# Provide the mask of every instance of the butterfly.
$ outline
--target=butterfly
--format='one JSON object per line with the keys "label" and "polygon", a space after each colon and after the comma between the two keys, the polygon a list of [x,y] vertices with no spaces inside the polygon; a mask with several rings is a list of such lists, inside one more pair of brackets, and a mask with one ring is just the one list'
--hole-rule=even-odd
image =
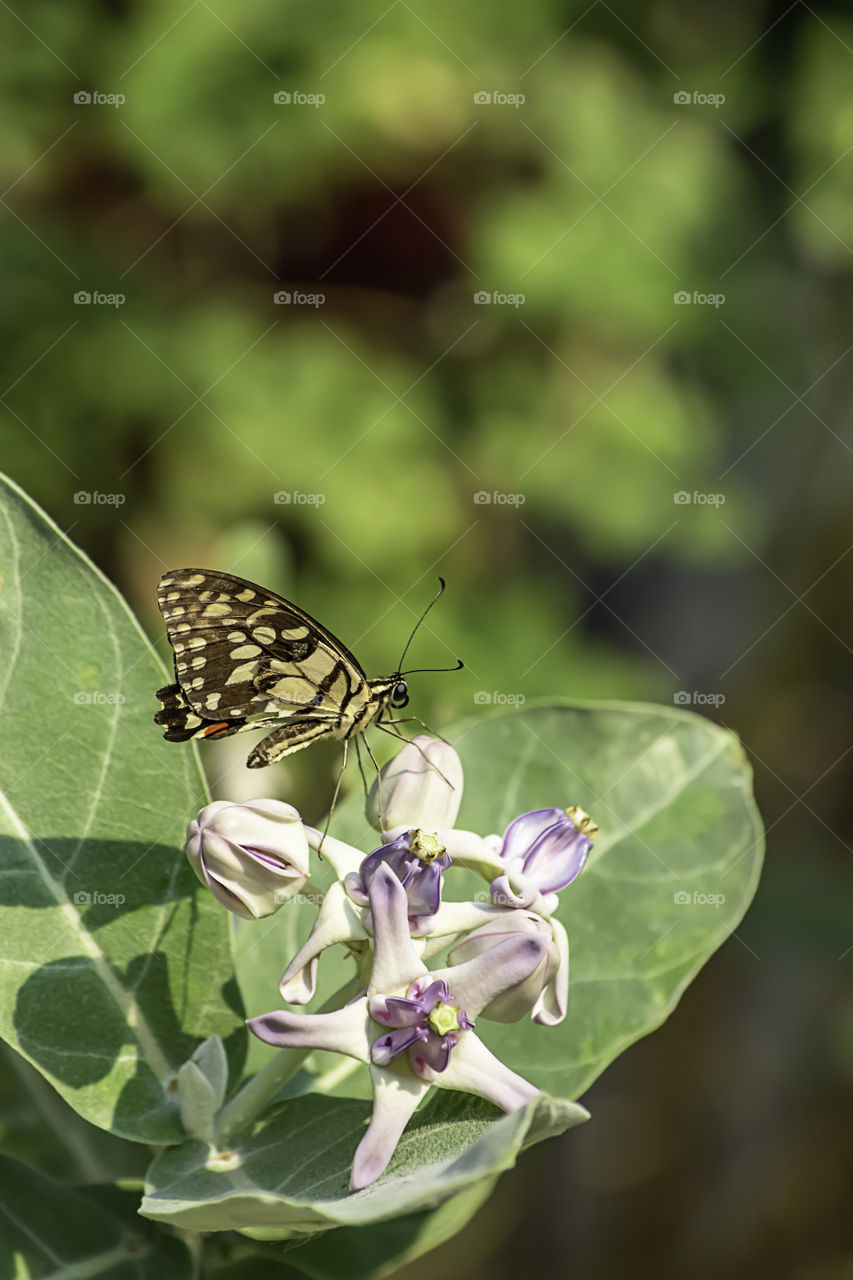
{"label": "butterfly", "polygon": [[258,584],[221,571],[189,568],[169,571],[159,582],[157,596],[174,656],[175,683],[157,691],[162,707],[154,718],[168,741],[181,742],[194,738],[219,739],[246,730],[270,727],[274,730],[252,749],[246,763],[251,769],[268,765],[327,737],[343,739],[345,767],[349,740],[361,736],[370,724],[401,738],[386,725],[404,722],[389,718],[391,713],[408,705],[408,687],[402,665],[417,628],[444,590],[444,583],[413,629],[394,674],[370,679],[345,645],[302,609]]}

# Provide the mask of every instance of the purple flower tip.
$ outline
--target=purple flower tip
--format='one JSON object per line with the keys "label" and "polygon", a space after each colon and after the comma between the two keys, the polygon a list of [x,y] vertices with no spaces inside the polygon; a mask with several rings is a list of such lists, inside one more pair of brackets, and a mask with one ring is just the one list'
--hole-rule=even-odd
{"label": "purple flower tip", "polygon": [[565,810],[554,808],[531,811],[520,816],[509,825],[504,834],[500,855],[507,865],[508,872],[526,876],[542,894],[557,892],[571,883],[582,870],[592,845],[592,838],[599,828],[579,806],[575,805]]}

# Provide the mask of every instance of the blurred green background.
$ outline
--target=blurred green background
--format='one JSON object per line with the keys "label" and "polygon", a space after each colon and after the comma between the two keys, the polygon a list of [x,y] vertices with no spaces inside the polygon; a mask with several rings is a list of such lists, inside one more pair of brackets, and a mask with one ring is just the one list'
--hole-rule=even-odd
{"label": "blurred green background", "polygon": [[[153,589],[167,566],[222,566],[290,595],[346,641],[371,675],[390,671],[440,572],[449,586],[410,655],[414,665],[468,664],[461,674],[415,676],[413,707],[439,727],[481,705],[549,695],[677,701],[733,727],[747,743],[770,836],[767,873],[754,908],[660,1032],[624,1055],[586,1096],[593,1123],[527,1154],[462,1236],[399,1274],[507,1278],[534,1264],[542,1276],[839,1280],[853,1275],[849,1196],[853,1036],[850,795],[853,388],[853,19],[842,4],[674,3],[387,4],[121,0],[2,6],[0,439],[3,465],[122,588],[167,657]],[[269,781],[316,819],[329,798],[339,753],[318,748]],[[41,1093],[5,1134],[9,1149],[63,1174],[63,1157],[39,1143],[37,1117],[49,1104]],[[242,740],[207,752],[213,784],[235,795],[245,784]],[[102,1148],[81,1138],[91,1176]]]}

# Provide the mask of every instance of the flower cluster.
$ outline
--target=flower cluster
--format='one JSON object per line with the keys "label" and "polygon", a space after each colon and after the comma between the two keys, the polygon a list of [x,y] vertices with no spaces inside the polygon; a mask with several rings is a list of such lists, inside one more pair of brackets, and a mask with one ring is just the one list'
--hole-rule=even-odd
{"label": "flower cluster", "polygon": [[[283,1049],[334,1050],[368,1066],[374,1091],[373,1118],[354,1156],[351,1183],[354,1190],[368,1185],[383,1173],[415,1108],[431,1085],[476,1093],[509,1112],[535,1098],[539,1091],[495,1058],[476,1033],[477,1020],[517,1021],[530,1013],[535,1023],[551,1027],[566,1017],[568,990],[568,939],[555,914],[559,893],[583,870],[597,827],[579,807],[538,809],[518,816],[499,837],[455,829],[462,788],[461,763],[449,745],[423,736],[410,741],[383,775],[384,829],[381,846],[367,854],[303,824],[293,807],[272,800],[208,805],[188,829],[187,853],[197,874],[225,906],[243,917],[258,918],[276,911],[308,882],[310,848],[331,864],[336,878],[325,894],[309,935],[280,980],[281,997],[291,1005],[306,1004],[315,994],[319,959],[328,946],[345,943],[356,964],[361,991],[344,1005],[319,1014],[277,1010],[247,1020],[257,1038]],[[452,901],[443,896],[457,866],[477,871],[490,885],[479,901]],[[426,960],[449,947],[446,966],[429,970]]]}

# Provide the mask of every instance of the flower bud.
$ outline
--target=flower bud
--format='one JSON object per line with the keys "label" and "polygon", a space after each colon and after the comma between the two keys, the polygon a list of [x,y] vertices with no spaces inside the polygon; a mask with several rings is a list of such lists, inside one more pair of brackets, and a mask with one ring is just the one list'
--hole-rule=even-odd
{"label": "flower bud", "polygon": [[[372,786],[367,804],[368,818],[377,829],[390,830],[397,827],[419,827],[431,829],[453,827],[461,804],[463,781],[462,764],[456,751],[444,740],[424,735],[419,735],[409,741],[393,759],[381,769],[380,777]],[[382,813],[379,813],[380,791]]]}
{"label": "flower bud", "polygon": [[206,806],[188,827],[185,852],[198,877],[225,907],[243,918],[258,919],[272,914],[302,888],[309,874],[309,850],[305,831],[298,813],[292,806],[272,799],[259,799],[242,804],[219,801]]}
{"label": "flower bud", "polygon": [[506,864],[508,878],[524,877],[543,895],[557,892],[575,879],[585,864],[597,826],[580,807],[575,805],[566,810],[556,808],[533,811],[516,818],[505,831],[499,856]]}
{"label": "flower bud", "polygon": [[481,1017],[500,1022],[515,1022],[526,1016],[536,1005],[544,989],[552,982],[560,963],[559,949],[554,941],[550,924],[534,913],[517,910],[507,910],[498,917],[474,931],[450,950],[448,958],[451,965],[463,963],[492,950],[499,944],[522,934],[536,934],[548,938],[548,945],[538,965],[523,982],[501,993],[482,1010]]}

